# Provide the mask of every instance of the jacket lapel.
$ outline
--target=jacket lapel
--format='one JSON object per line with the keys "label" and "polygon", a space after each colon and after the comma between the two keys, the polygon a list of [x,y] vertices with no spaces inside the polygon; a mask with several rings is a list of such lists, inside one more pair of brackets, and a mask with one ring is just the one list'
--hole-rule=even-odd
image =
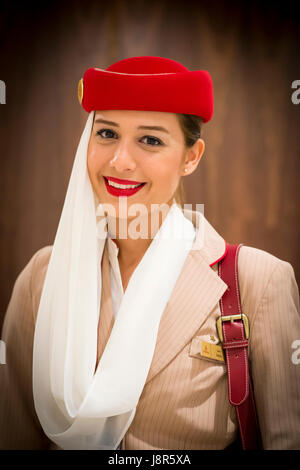
{"label": "jacket lapel", "polygon": [[184,214],[192,220],[195,226],[195,217],[198,224],[198,232],[192,249],[189,253],[166,308],[162,316],[159,328],[155,350],[147,378],[146,384],[166,366],[172,359],[191,339],[206,320],[227,288],[226,284],[211,267],[226,255],[226,242],[213,228],[204,217],[193,211],[188,211]]}

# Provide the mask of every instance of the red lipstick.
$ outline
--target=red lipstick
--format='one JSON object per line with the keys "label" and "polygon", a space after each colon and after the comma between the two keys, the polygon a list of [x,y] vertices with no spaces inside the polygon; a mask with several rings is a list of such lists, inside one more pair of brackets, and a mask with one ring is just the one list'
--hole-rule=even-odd
{"label": "red lipstick", "polygon": [[143,183],[144,182],[138,181],[128,180],[116,178],[115,177],[105,176],[104,178],[108,179],[110,181],[121,184],[135,185]]}
{"label": "red lipstick", "polygon": [[[117,178],[109,177],[104,177],[104,179],[107,191],[112,195],[118,197],[122,196],[126,196],[128,197],[136,193],[144,187],[146,183],[144,181],[143,183],[130,180],[122,180]],[[108,183],[108,179],[109,180],[114,183],[125,185],[140,185],[135,188],[117,188],[112,186]]]}

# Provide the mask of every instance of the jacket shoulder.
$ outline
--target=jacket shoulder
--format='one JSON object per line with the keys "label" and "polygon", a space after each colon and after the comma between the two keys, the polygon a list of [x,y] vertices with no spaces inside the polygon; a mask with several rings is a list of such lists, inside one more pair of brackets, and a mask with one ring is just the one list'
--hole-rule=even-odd
{"label": "jacket shoulder", "polygon": [[282,260],[268,252],[260,249],[244,245],[240,249],[238,259],[238,272],[241,302],[244,309],[250,313],[256,311],[257,306],[261,299],[274,273],[278,273],[277,277],[283,277],[286,275],[294,277],[294,271],[292,266],[289,262]]}
{"label": "jacket shoulder", "polygon": [[254,272],[263,271],[266,273],[275,269],[278,265],[282,264],[289,265],[289,263],[264,250],[246,245],[242,245],[239,252],[238,265],[240,271],[244,271],[247,267],[248,272]]}
{"label": "jacket shoulder", "polygon": [[47,267],[52,249],[52,247],[48,246],[40,249],[33,255],[17,277],[13,287],[11,296],[9,301],[4,319],[2,330],[2,334],[6,335],[15,334],[20,330],[20,325],[22,325],[23,330],[23,334],[31,328],[32,322],[35,318],[37,313],[39,302]]}

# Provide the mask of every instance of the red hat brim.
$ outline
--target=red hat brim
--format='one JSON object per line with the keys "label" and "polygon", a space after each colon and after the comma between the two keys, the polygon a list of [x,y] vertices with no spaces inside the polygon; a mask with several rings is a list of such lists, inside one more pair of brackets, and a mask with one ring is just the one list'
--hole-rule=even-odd
{"label": "red hat brim", "polygon": [[90,68],[85,71],[81,85],[81,93],[80,100],[83,107],[86,111],[112,109],[155,111],[176,113],[191,114],[202,117],[204,123],[211,119],[213,112],[213,87],[210,75],[206,70],[169,73],[139,74],[122,73],[96,68]]}

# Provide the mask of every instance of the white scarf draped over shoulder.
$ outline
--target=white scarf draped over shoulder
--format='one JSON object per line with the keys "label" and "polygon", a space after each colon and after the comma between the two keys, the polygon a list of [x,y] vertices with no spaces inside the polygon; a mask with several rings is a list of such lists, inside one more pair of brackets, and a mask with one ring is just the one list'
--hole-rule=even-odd
{"label": "white scarf draped over shoulder", "polygon": [[181,209],[174,203],[168,213],[131,278],[124,295],[110,336],[96,371],[97,343],[97,332],[101,295],[101,263],[107,232],[99,233],[96,217],[97,208],[87,169],[87,150],[93,122],[93,110],[89,115],[78,146],[61,216],[56,234],[39,305],[34,337],[33,360],[33,390],[35,409],[45,434],[62,449],[116,449],[133,420],[136,408],[146,380],[153,356],[160,320],[195,238],[195,227],[183,214]]}

